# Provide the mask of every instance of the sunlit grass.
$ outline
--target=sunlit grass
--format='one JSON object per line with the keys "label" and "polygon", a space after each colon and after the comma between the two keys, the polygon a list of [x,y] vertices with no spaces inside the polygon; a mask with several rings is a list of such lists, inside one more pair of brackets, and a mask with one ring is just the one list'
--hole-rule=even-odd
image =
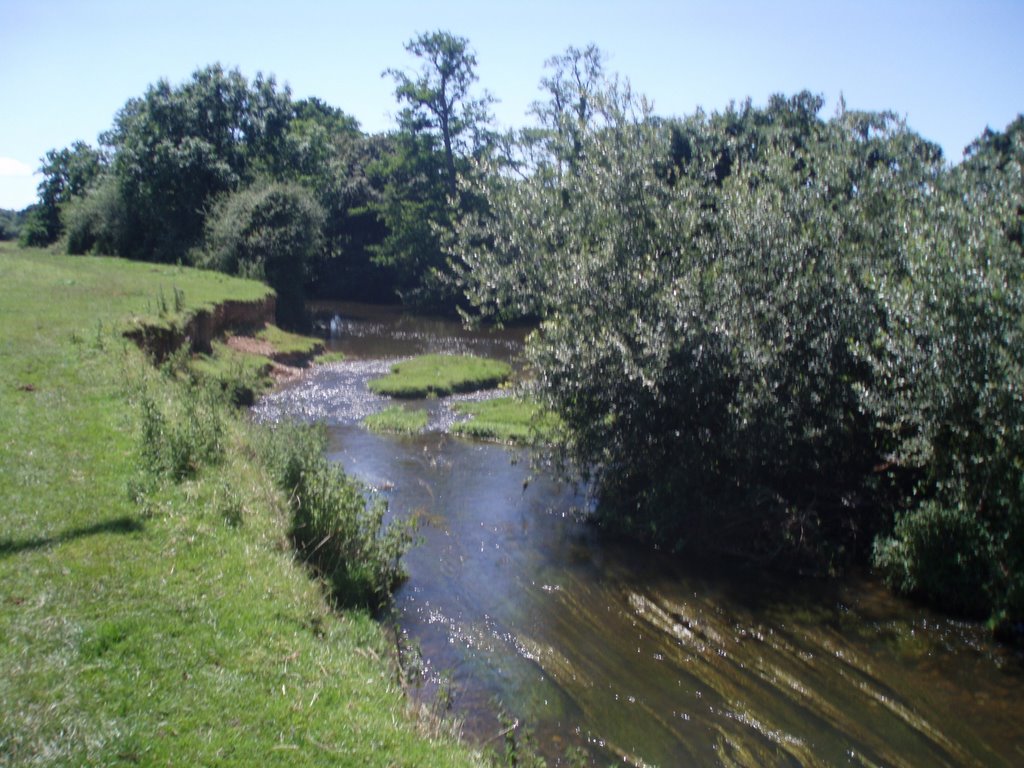
{"label": "sunlit grass", "polygon": [[241,404],[251,404],[256,397],[269,391],[272,382],[268,375],[273,366],[272,359],[261,355],[240,352],[219,341],[213,341],[211,355],[195,355],[189,363],[191,371],[200,379],[213,382],[228,391],[235,402]]}
{"label": "sunlit grass", "polygon": [[534,402],[514,397],[500,397],[484,401],[456,403],[453,407],[456,412],[471,416],[468,421],[456,422],[450,430],[455,434],[486,440],[510,443],[523,444],[550,442],[558,425],[558,419]]}
{"label": "sunlit grass", "polygon": [[80,765],[470,765],[476,760],[450,739],[424,737],[407,715],[380,627],[365,612],[332,612],[321,588],[296,562],[288,539],[289,507],[255,457],[254,435],[245,419],[227,413],[224,453],[180,482],[152,482],[140,469],[137,394],[143,386],[157,398],[171,398],[168,375],[154,370],[122,333],[136,317],[147,316],[162,284],[165,297],[181,292],[181,314],[221,299],[258,299],[266,288],[213,273],[98,258],[70,258],[1,246],[0,257],[0,670],[0,763]]}
{"label": "sunlit grass", "polygon": [[368,382],[369,389],[377,394],[406,399],[446,396],[455,393],[471,392],[495,387],[507,381],[511,374],[511,366],[501,361],[467,355],[452,355],[430,354],[413,358],[394,365],[390,374]]}
{"label": "sunlit grass", "polygon": [[275,325],[268,325],[256,333],[255,338],[267,342],[272,345],[276,353],[284,355],[300,355],[312,357],[323,349],[323,343],[319,339],[282,330]]}
{"label": "sunlit grass", "polygon": [[344,353],[336,351],[329,351],[331,352],[326,352],[317,356],[314,361],[317,364],[327,364],[344,361],[345,357]]}
{"label": "sunlit grass", "polygon": [[363,423],[369,430],[379,433],[386,433],[412,435],[421,432],[426,428],[428,421],[428,415],[426,411],[421,409],[411,409],[400,406],[392,406],[382,411],[368,415],[363,419]]}

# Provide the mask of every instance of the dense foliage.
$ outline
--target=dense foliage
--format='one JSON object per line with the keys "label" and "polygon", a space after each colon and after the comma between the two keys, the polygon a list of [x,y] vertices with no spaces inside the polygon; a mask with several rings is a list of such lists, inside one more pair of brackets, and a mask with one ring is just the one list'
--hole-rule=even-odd
{"label": "dense foliage", "polygon": [[278,296],[278,319],[293,327],[301,325],[304,314],[304,286],[311,272],[313,262],[322,248],[322,229],[325,216],[324,211],[310,191],[296,184],[270,183],[245,188],[220,198],[206,218],[205,250],[194,257],[198,265],[212,267],[231,274],[239,274],[264,281],[274,288]]}
{"label": "dense foliage", "polygon": [[57,239],[64,232],[64,224],[61,219],[61,207],[75,199],[84,195],[100,174],[103,160],[100,153],[85,143],[80,141],[74,143],[71,147],[47,152],[40,170],[45,176],[39,187],[39,203],[29,211],[20,239],[23,244],[29,246],[45,245]]}
{"label": "dense foliage", "polygon": [[907,257],[903,273],[876,276],[876,288],[886,310],[885,323],[867,354],[874,375],[863,396],[869,412],[883,429],[893,463],[914,471],[919,480],[893,531],[876,543],[875,562],[895,586],[964,612],[978,614],[994,608],[1000,618],[1024,618],[1024,248],[1024,119],[1019,117],[1002,133],[988,132],[969,148],[964,162],[946,175],[922,222],[904,238]]}
{"label": "dense foliage", "polygon": [[460,227],[461,281],[485,317],[536,316],[543,321],[528,346],[540,396],[565,421],[564,455],[595,478],[602,523],[677,548],[696,541],[701,546],[829,569],[870,554],[893,585],[959,610],[1024,615],[1021,593],[1022,452],[1021,223],[1022,202],[1020,120],[1004,134],[986,134],[957,169],[948,170],[938,150],[891,115],[840,110],[831,120],[820,119],[821,100],[808,93],[671,121],[657,119],[627,85],[604,75],[599,52],[572,49],[550,62],[549,101],[537,106],[538,127],[513,136],[509,149],[484,163],[477,192],[487,200],[487,213]]}
{"label": "dense foliage", "polygon": [[298,552],[329,585],[332,596],[342,605],[380,610],[406,575],[400,561],[412,540],[412,522],[399,520],[383,525],[386,503],[380,498],[368,501],[361,486],[326,458],[326,433],[318,427],[284,424],[267,428],[262,445],[262,456],[280,489],[288,495],[293,514],[291,536]]}
{"label": "dense foliage", "polygon": [[0,241],[5,241],[18,240],[26,219],[31,209],[22,212],[5,209],[0,209]]}

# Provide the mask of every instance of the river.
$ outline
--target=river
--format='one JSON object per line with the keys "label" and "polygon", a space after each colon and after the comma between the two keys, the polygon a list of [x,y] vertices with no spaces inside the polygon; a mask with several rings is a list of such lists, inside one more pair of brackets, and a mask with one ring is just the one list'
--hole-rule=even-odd
{"label": "river", "polygon": [[561,762],[569,746],[581,750],[594,764],[691,765],[1024,766],[1024,664],[1019,654],[991,642],[983,626],[947,618],[897,599],[867,576],[832,582],[793,579],[733,565],[676,557],[605,540],[585,520],[585,493],[537,467],[526,452],[452,437],[444,430],[455,417],[448,399],[418,402],[430,415],[429,432],[412,438],[375,435],[360,427],[360,418],[389,404],[368,392],[364,384],[402,357],[425,352],[468,352],[515,361],[522,345],[522,332],[467,332],[454,322],[411,317],[377,306],[339,305],[328,346],[346,354],[346,361],[319,367],[257,404],[258,418],[321,420],[329,425],[331,458],[388,500],[390,516],[416,517],[422,542],[404,558],[410,578],[395,596],[400,631],[421,651],[425,682],[413,693],[427,706],[450,710],[470,740],[502,748],[500,732],[516,721],[553,765]]}

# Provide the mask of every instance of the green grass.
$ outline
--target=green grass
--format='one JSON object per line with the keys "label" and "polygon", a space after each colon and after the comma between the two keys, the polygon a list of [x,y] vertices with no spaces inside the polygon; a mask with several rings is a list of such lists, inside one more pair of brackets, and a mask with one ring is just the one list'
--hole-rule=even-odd
{"label": "green grass", "polygon": [[272,386],[272,380],[268,377],[274,363],[270,358],[256,354],[240,352],[219,341],[213,341],[211,355],[195,355],[190,362],[190,368],[198,379],[215,383],[230,394],[233,401],[239,404],[251,404],[256,397],[267,392]]}
{"label": "green grass", "polygon": [[332,352],[326,352],[317,356],[314,360],[314,363],[319,364],[327,364],[337,362],[345,361],[345,355],[341,352],[334,351]]}
{"label": "green grass", "polygon": [[513,397],[501,397],[483,401],[458,403],[453,406],[456,412],[471,416],[470,421],[456,422],[451,429],[452,433],[478,439],[520,444],[526,444],[550,442],[558,423],[556,417],[541,408],[537,403]]}
{"label": "green grass", "polygon": [[278,354],[287,355],[307,356],[311,358],[323,350],[323,343],[318,339],[285,331],[274,325],[268,325],[256,333],[255,338],[270,343]]}
{"label": "green grass", "polygon": [[289,505],[257,460],[254,434],[241,416],[226,415],[222,450],[179,482],[147,482],[139,467],[139,391],[147,391],[159,402],[172,398],[175,378],[150,368],[140,351],[120,335],[134,316],[145,315],[161,285],[167,297],[175,286],[183,296],[179,314],[222,299],[254,299],[266,292],[262,286],[212,273],[99,258],[70,258],[0,245],[0,646],[0,765],[473,765],[477,758],[449,738],[431,734],[407,715],[407,704],[396,684],[382,630],[365,612],[332,612],[321,588],[297,562],[288,540]]}
{"label": "green grass", "polygon": [[410,409],[399,406],[391,406],[382,411],[367,416],[363,419],[363,423],[366,428],[377,433],[389,433],[410,435],[422,432],[428,424],[428,415],[426,411],[419,409]]}
{"label": "green grass", "polygon": [[466,355],[448,355],[432,354],[414,358],[394,365],[391,374],[369,382],[369,389],[377,394],[406,399],[446,396],[455,393],[471,392],[495,387],[507,381],[511,374],[511,366],[501,361]]}

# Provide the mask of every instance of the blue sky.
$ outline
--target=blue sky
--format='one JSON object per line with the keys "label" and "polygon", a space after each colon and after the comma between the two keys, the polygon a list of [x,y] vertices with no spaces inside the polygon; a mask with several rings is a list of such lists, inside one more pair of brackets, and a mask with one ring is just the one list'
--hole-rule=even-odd
{"label": "blue sky", "polygon": [[258,70],[288,84],[296,97],[316,96],[356,117],[367,131],[389,130],[395,108],[392,82],[380,74],[387,67],[414,67],[402,44],[418,33],[443,29],[468,38],[477,55],[480,84],[500,100],[494,113],[506,128],[526,124],[529,104],[537,98],[544,60],[571,45],[597,44],[608,56],[610,69],[626,77],[665,116],[690,114],[699,106],[711,112],[748,97],[761,104],[773,93],[791,94],[805,88],[826,96],[825,115],[831,115],[841,92],[850,108],[895,110],[920,134],[940,144],[951,161],[987,126],[1002,130],[1024,107],[1024,0],[862,0],[690,2],[686,0],[556,0],[415,2],[411,0],[312,1],[208,0],[0,0],[0,207],[20,209],[34,200],[38,178],[31,175],[47,150],[83,140],[93,144],[123,104],[162,77],[179,84],[200,66],[219,62],[252,78]]}

